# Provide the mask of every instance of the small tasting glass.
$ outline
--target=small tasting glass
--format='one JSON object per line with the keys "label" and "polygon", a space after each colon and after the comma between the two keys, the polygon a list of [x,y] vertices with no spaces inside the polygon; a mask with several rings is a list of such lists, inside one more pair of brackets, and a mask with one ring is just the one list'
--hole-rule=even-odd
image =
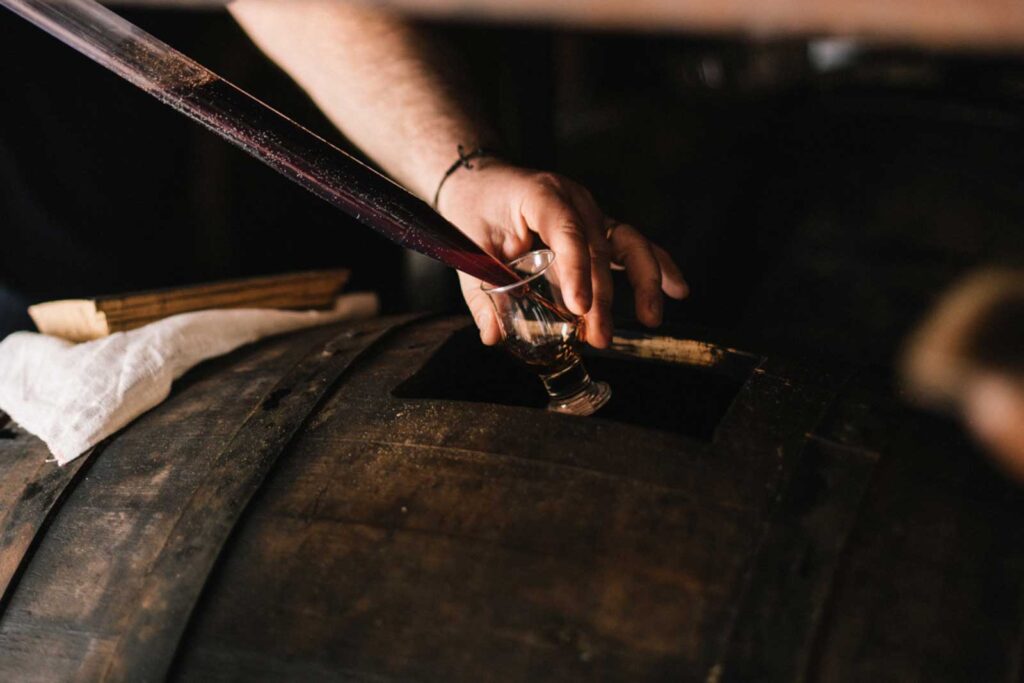
{"label": "small tasting glass", "polygon": [[510,285],[497,288],[484,283],[481,288],[490,298],[495,310],[506,348],[515,357],[539,375],[550,398],[548,409],[555,412],[577,415],[591,415],[604,405],[612,395],[608,383],[592,381],[577,351],[585,335],[584,320],[566,309],[555,269],[551,267],[556,256],[551,250],[536,250],[507,263],[522,279]]}

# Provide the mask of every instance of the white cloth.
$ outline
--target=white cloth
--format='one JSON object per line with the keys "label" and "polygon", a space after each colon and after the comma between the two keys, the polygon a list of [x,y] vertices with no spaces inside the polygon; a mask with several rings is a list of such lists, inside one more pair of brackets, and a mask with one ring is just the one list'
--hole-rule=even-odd
{"label": "white cloth", "polygon": [[29,332],[15,332],[0,342],[0,408],[22,427],[43,440],[60,465],[68,463],[151,408],[162,402],[169,394],[172,382],[200,362],[223,354],[264,337],[341,320],[371,317],[377,313],[378,302],[375,294],[357,293],[339,297],[333,310],[299,312],[264,309],[222,309],[191,312],[170,317],[127,332],[116,333],[94,341],[76,344],[51,336]]}

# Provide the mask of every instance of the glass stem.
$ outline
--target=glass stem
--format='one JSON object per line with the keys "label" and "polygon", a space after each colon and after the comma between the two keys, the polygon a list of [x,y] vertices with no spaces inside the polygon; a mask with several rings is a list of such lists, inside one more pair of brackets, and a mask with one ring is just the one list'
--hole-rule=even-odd
{"label": "glass stem", "polygon": [[577,359],[572,365],[562,371],[551,375],[540,376],[550,397],[557,399],[564,399],[574,396],[587,388],[592,381],[581,359]]}

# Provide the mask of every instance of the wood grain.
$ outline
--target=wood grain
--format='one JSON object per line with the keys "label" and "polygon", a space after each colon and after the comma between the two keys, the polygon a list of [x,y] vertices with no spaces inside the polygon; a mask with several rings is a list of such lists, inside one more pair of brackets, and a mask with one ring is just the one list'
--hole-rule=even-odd
{"label": "wood grain", "polygon": [[[272,339],[195,369],[165,403],[139,420],[100,452],[40,533],[0,614],[0,678],[16,680],[97,680],[103,678],[187,681],[365,680],[370,681],[678,681],[1017,681],[1024,637],[1024,497],[996,476],[950,425],[904,407],[884,378],[834,365],[746,354],[711,344],[719,361],[709,366],[692,353],[700,339],[656,340],[661,360],[619,351],[623,363],[695,363],[695,372],[727,372],[738,388],[707,439],[605,415],[582,419],[504,402],[502,389],[474,398],[419,398],[400,392],[437,357],[448,358],[450,373],[480,372],[485,385],[495,359],[479,346],[441,353],[470,323],[464,317],[422,320],[377,337],[395,321],[361,322]],[[703,399],[683,384],[694,374],[637,373],[636,377],[659,377],[638,400],[690,402]],[[366,350],[344,371],[321,352],[343,330]],[[34,475],[17,450],[7,471]],[[0,502],[20,497],[0,486]]]}
{"label": "wood grain", "polygon": [[[418,326],[382,345],[377,362],[355,371],[295,442],[291,455],[268,481],[198,610],[175,673],[178,680],[224,678],[230,670],[253,680],[306,677],[329,671],[368,680],[577,680],[598,675],[607,680],[701,679],[721,654],[723,632],[762,535],[804,436],[821,416],[834,386],[787,384],[766,370],[751,377],[709,447],[674,435],[592,419],[585,420],[508,406],[438,401],[397,400],[379,389],[402,383],[461,321]],[[276,644],[287,653],[273,663],[242,654],[265,651]],[[243,598],[256,593],[267,597],[261,605]],[[213,646],[215,633],[232,633]]]}
{"label": "wood grain", "polygon": [[[88,476],[80,480],[54,515],[23,570],[15,589],[9,592],[0,619],[0,680],[99,680],[129,614],[135,607],[147,568],[151,565],[192,493],[203,480],[215,458],[250,413],[263,400],[283,374],[311,350],[339,332],[337,325],[298,335],[285,335],[197,367],[176,384],[170,399],[120,433],[90,465]],[[26,452],[31,468],[45,467],[45,452]],[[32,442],[26,439],[14,447],[28,447]]]}
{"label": "wood grain", "polygon": [[69,466],[62,468],[54,463],[46,446],[42,441],[18,427],[4,414],[0,412],[0,609],[2,609],[19,572],[30,555],[33,544],[62,499],[68,492],[98,447],[85,454]]}
{"label": "wood grain", "polygon": [[377,323],[377,328],[347,330],[313,352],[282,377],[243,424],[227,447],[216,457],[206,478],[194,491],[148,571],[135,609],[130,615],[102,679],[110,681],[156,681],[164,679],[194,605],[221,550],[242,512],[279,456],[332,385],[363,352],[399,324],[392,322]]}

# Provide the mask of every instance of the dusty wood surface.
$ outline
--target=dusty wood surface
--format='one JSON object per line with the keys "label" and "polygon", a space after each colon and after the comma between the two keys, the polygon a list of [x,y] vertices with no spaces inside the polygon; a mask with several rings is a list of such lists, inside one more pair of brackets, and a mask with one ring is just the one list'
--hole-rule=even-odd
{"label": "dusty wood surface", "polygon": [[[205,479],[215,459],[250,412],[262,401],[283,373],[315,346],[337,333],[337,328],[314,330],[298,338],[291,335],[237,352],[225,359],[200,366],[180,381],[168,401],[145,415],[117,437],[91,465],[87,476],[72,490],[40,539],[14,590],[10,591],[0,621],[0,680],[99,680],[123,631],[123,625],[136,606],[145,577],[195,488]],[[46,454],[38,451],[31,467],[39,467]]]}
{"label": "dusty wood surface", "polygon": [[69,493],[97,450],[101,450],[103,446],[95,447],[63,468],[49,459],[50,453],[43,442],[22,430],[11,428],[7,437],[0,441],[0,609],[5,604],[10,591],[16,583],[16,577],[29,558],[34,544],[64,497]]}
{"label": "dusty wood surface", "polygon": [[835,405],[808,437],[782,498],[750,568],[750,581],[742,599],[726,653],[714,671],[720,681],[807,681],[807,672],[844,548],[858,516],[861,501],[880,453],[862,443],[847,443],[838,431],[847,423]]}
{"label": "dusty wood surface", "polygon": [[862,507],[845,549],[808,673],[811,680],[860,681],[1021,681],[1022,670],[1024,568],[1024,497],[1019,489],[1001,478],[954,424],[932,419],[898,404],[882,404],[878,384],[866,377],[857,388],[859,394],[846,401],[845,439],[848,444],[874,444],[881,455],[863,499]]}
{"label": "dusty wood surface", "polygon": [[[333,672],[368,680],[572,680],[599,675],[610,681],[702,678],[722,656],[737,600],[750,578],[746,570],[767,528],[766,520],[809,431],[821,415],[836,384],[827,376],[810,383],[785,379],[767,370],[752,374],[710,444],[594,418],[587,421],[518,407],[430,400],[397,400],[385,390],[404,381],[460,321],[420,326],[381,345],[378,362],[354,372],[296,442],[243,523],[196,616],[175,673],[182,680],[225,677],[229,671],[258,680],[298,678]],[[281,658],[249,656],[284,646]],[[244,596],[265,595],[268,602],[258,606]]]}
{"label": "dusty wood surface", "polygon": [[[176,625],[157,639],[156,659],[176,650],[170,680],[488,680],[932,681],[1017,680],[1024,627],[1024,501],[942,423],[904,409],[870,376],[714,348],[683,374],[673,374],[693,350],[693,340],[679,343],[677,363],[609,354],[587,358],[592,373],[608,380],[628,402],[673,405],[680,415],[712,421],[710,430],[674,430],[612,400],[603,416],[582,419],[536,411],[499,370],[501,352],[459,342],[468,321],[458,318],[417,322],[376,342],[338,380],[307,421],[286,425],[271,440],[290,443],[246,505],[256,479],[223,481],[224,458],[249,440],[246,421],[300,361],[338,335],[339,328],[309,331],[260,344],[197,369],[168,400],[113,441],[57,508],[0,613],[0,679],[96,680],[127,642],[138,657],[164,622],[144,615],[162,615]],[[722,388],[708,379],[724,372],[732,384],[718,416],[695,410]],[[183,539],[181,520],[198,514],[198,533]],[[160,670],[132,668],[138,680],[160,680]],[[371,334],[389,321],[348,327]],[[330,368],[312,373],[330,384]],[[655,344],[670,353],[670,339]]]}
{"label": "dusty wood surface", "polygon": [[[9,585],[20,565],[28,547],[35,535],[34,531],[26,532],[24,522],[16,521],[12,516],[19,501],[32,497],[31,492],[41,492],[41,486],[32,485],[46,468],[57,469],[53,463],[45,464],[49,454],[45,445],[12,423],[6,414],[0,412],[0,545],[0,604],[2,604]],[[41,519],[35,526],[42,524]]]}
{"label": "dusty wood surface", "polygon": [[9,590],[30,554],[33,543],[64,495],[70,490],[80,471],[96,449],[83,456],[67,467],[61,468],[51,461],[50,454],[45,444],[13,423],[6,414],[0,412],[0,609],[5,604]]}
{"label": "dusty wood surface", "polygon": [[399,325],[392,321],[366,325],[344,331],[321,348],[317,348],[280,379],[243,423],[230,443],[216,458],[206,476],[192,494],[147,573],[136,603],[104,674],[104,681],[155,681],[164,679],[191,611],[222,548],[246,506],[281,453],[335,382],[365,350]]}
{"label": "dusty wood surface", "polygon": [[[879,42],[919,44],[942,47],[997,48],[1020,49],[1024,44],[1024,5],[1017,0],[891,0],[887,2],[851,2],[847,0],[765,0],[756,3],[739,0],[564,0],[557,2],[541,0],[374,0],[373,5],[390,7],[403,12],[443,19],[467,19],[519,23],[531,22],[604,29],[625,29],[663,32],[668,31],[738,33],[757,38],[834,35],[862,37]],[[216,8],[225,4],[222,0],[123,0],[113,5],[197,7]]]}

